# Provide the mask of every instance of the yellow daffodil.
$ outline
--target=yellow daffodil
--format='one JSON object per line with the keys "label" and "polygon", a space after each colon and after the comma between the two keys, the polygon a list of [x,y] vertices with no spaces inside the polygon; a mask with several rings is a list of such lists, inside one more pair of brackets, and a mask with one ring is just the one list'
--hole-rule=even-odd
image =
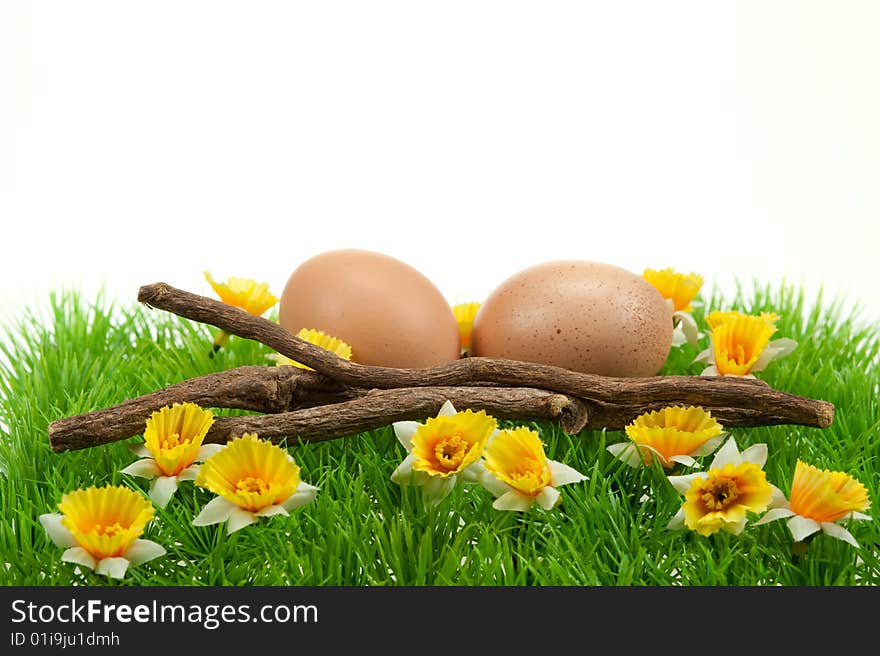
{"label": "yellow daffodil", "polygon": [[723,312],[716,311],[709,314],[707,320],[710,330],[710,347],[698,355],[694,361],[708,364],[702,375],[710,375],[754,377],[754,373],[762,370],[772,361],[783,357],[791,352],[798,344],[793,340],[786,338],[771,340],[771,336],[776,332],[777,315],[770,313],[763,313],[759,315],[746,315],[737,311]]}
{"label": "yellow daffodil", "polygon": [[[203,274],[210,285],[224,303],[241,309],[255,316],[260,316],[277,303],[279,299],[270,293],[268,283],[258,283],[251,279],[231,277],[224,283],[217,282],[207,270]],[[214,338],[214,349],[217,350],[226,344],[230,335],[221,329]]]}
{"label": "yellow daffodil", "polygon": [[[350,345],[343,341],[318,330],[302,328],[295,336],[314,345],[329,351],[346,360],[351,360],[352,354],[352,350]],[[269,356],[279,366],[294,366],[309,370],[313,369],[277,353]]]}
{"label": "yellow daffodil", "polygon": [[662,297],[666,300],[673,318],[674,329],[673,334],[673,346],[680,346],[686,342],[696,349],[700,334],[696,323],[692,315],[692,310],[694,299],[703,285],[703,277],[695,273],[684,274],[676,272],[671,268],[656,270],[648,268],[643,271],[643,278],[658,290]]}
{"label": "yellow daffodil", "polygon": [[205,460],[200,469],[195,484],[219,495],[205,506],[192,523],[197,526],[206,526],[226,521],[229,534],[255,522],[261,518],[280,514],[286,516],[292,510],[308,503],[314,499],[318,489],[302,481],[299,467],[284,449],[251,433],[246,433],[240,437],[233,439],[222,449]]}
{"label": "yellow daffodil", "polygon": [[471,351],[471,335],[475,318],[481,306],[481,303],[475,302],[456,304],[452,309],[459,328],[461,353],[464,355],[469,355]]}
{"label": "yellow daffodil", "polygon": [[722,427],[710,413],[697,406],[669,406],[656,411],[642,414],[624,428],[630,441],[610,445],[606,449],[617,458],[633,467],[649,466],[655,458],[665,469],[670,469],[678,463],[688,466],[696,464],[694,457],[704,456],[713,453],[723,441],[724,433]]}
{"label": "yellow daffodil", "polygon": [[107,486],[98,488],[94,486],[65,494],[58,506],[61,512],[40,515],[39,520],[54,544],[65,548],[61,560],[89,568],[100,574],[119,579],[123,578],[129,566],[136,566],[165,554],[165,549],[155,542],[139,538],[154,515],[153,506],[141,494],[122,486]]}
{"label": "yellow daffodil", "polygon": [[489,441],[484,451],[484,469],[480,473],[479,482],[496,497],[493,507],[499,510],[528,511],[534,503],[548,510],[554,507],[561,499],[558,486],[585,480],[585,476],[567,465],[547,458],[540,437],[536,432],[525,427],[518,427],[513,429],[498,431]]}
{"label": "yellow daffodil", "polygon": [[787,525],[795,541],[800,542],[819,531],[858,547],[858,542],[839,522],[847,520],[870,520],[871,516],[858,512],[871,507],[866,487],[846,473],[826,470],[821,470],[798,459],[791,487],[790,500],[786,500],[782,493],[775,495],[769,511],[754,524],[761,524],[788,517]]}
{"label": "yellow daffodil", "polygon": [[176,490],[179,482],[196,478],[199,467],[196,463],[205,459],[223,447],[215,444],[202,445],[204,438],[214,421],[213,414],[194,403],[186,402],[166,406],[155,412],[147,419],[144,435],[145,443],[129,446],[130,451],[142,458],[123,469],[123,473],[151,480],[149,496],[157,506],[164,508]]}
{"label": "yellow daffodil", "polygon": [[755,444],[740,453],[732,436],[718,451],[708,471],[681,476],[669,476],[668,481],[686,497],[682,507],[669,523],[669,528],[676,529],[688,528],[706,537],[721,530],[736,535],[742,532],[747,522],[747,512],[760,513],[768,508],[776,489],[767,481],[763,467],[767,457],[766,444]]}
{"label": "yellow daffodil", "polygon": [[392,474],[391,480],[401,485],[422,485],[425,501],[430,505],[435,505],[448,495],[459,478],[466,483],[477,482],[483,466],[480,460],[486,443],[496,429],[497,421],[483,411],[475,412],[468,410],[457,412],[450,401],[445,401],[436,417],[430,418],[423,424],[413,421],[394,422],[393,427],[396,436],[409,454]]}

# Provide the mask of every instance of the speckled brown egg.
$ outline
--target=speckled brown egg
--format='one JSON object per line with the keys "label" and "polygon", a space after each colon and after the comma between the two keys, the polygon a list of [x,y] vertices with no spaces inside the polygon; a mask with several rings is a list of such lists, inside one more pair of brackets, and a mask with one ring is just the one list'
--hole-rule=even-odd
{"label": "speckled brown egg", "polygon": [[341,249],[318,254],[300,264],[291,274],[280,297],[279,308],[279,324],[295,335],[302,328],[319,330],[345,341],[352,347],[352,361],[370,365],[404,368],[424,368],[449,362],[460,357],[460,340],[458,326],[450,305],[439,290],[427,277],[410,265],[384,254],[356,249]]}
{"label": "speckled brown egg", "polygon": [[484,302],[474,321],[472,336],[473,355],[548,364],[586,373],[623,377],[651,376],[657,374],[665,362],[671,348],[673,323],[669,307],[658,291],[641,277],[623,268],[598,262],[569,260],[543,263],[516,273],[498,286]]}

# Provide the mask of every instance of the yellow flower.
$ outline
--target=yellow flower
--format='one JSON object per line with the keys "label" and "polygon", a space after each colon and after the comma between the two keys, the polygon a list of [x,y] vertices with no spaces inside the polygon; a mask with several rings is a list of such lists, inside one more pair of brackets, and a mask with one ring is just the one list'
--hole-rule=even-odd
{"label": "yellow flower", "polygon": [[463,354],[469,354],[471,349],[471,335],[475,318],[481,306],[481,303],[475,302],[456,304],[452,309],[459,328],[461,350]]}
{"label": "yellow flower", "polygon": [[710,365],[703,371],[703,375],[726,375],[754,377],[754,373],[762,370],[772,361],[788,355],[798,344],[793,340],[786,338],[769,340],[777,330],[776,323],[778,316],[771,313],[763,313],[759,315],[746,315],[737,311],[723,312],[716,312],[709,313],[707,320],[710,330],[710,347],[697,356],[693,362],[702,362]]}
{"label": "yellow flower", "polygon": [[288,515],[290,511],[312,501],[316,496],[317,488],[303,482],[300,477],[300,469],[289,454],[282,448],[251,433],[246,433],[240,437],[231,440],[224,448],[205,460],[200,469],[195,482],[198,486],[206,488],[218,495],[206,505],[193,521],[193,525],[202,526],[228,521],[227,532],[232,533],[262,518],[279,514]]}
{"label": "yellow flower", "polygon": [[480,483],[496,497],[493,507],[500,510],[526,511],[535,503],[548,510],[554,507],[561,499],[557,486],[585,480],[585,476],[563,463],[547,459],[541,439],[536,432],[525,427],[518,427],[511,430],[500,430],[485,447],[483,464],[485,468],[480,475]]}
{"label": "yellow flower", "polygon": [[866,487],[849,475],[842,472],[821,470],[798,459],[791,487],[790,502],[781,494],[775,495],[771,508],[755,525],[788,517],[787,525],[797,543],[820,531],[858,547],[858,543],[849,531],[837,523],[848,519],[867,520],[872,518],[860,511],[869,509],[870,505]]}
{"label": "yellow flower", "polygon": [[[205,270],[204,275],[208,282],[224,303],[242,309],[255,316],[260,316],[277,303],[278,299],[269,292],[269,287],[267,283],[258,283],[251,279],[229,277],[226,283],[220,283],[214,280],[210,273]],[[214,339],[214,351],[218,350],[228,342],[229,335],[226,331],[220,329]]]}
{"label": "yellow flower", "polygon": [[50,539],[58,546],[67,548],[62,555],[62,561],[75,563],[114,578],[122,578],[129,567],[138,565],[164,554],[166,550],[156,543],[139,537],[154,515],[153,506],[139,494],[124,486],[107,486],[99,488],[94,486],[65,494],[57,507],[63,512],[42,514],[39,518]]}
{"label": "yellow flower", "polygon": [[644,270],[643,277],[659,291],[663,298],[672,301],[674,311],[690,312],[692,308],[692,302],[703,285],[703,277],[695,273],[685,274],[675,272],[672,267],[658,270],[648,268]]}
{"label": "yellow flower", "polygon": [[229,305],[242,309],[255,316],[260,316],[277,303],[278,299],[269,292],[269,287],[267,283],[258,283],[251,279],[229,277],[226,283],[220,283],[214,280],[211,274],[205,270],[204,276],[223,302]]}
{"label": "yellow flower", "polygon": [[722,427],[710,413],[697,406],[669,406],[656,411],[642,414],[624,428],[630,441],[610,445],[606,448],[617,458],[634,467],[649,466],[655,457],[664,468],[670,469],[678,463],[688,466],[696,464],[694,457],[707,455],[715,451],[722,442],[724,435]]}
{"label": "yellow flower", "polygon": [[436,417],[429,419],[423,424],[413,421],[394,422],[393,427],[398,439],[408,452],[407,456],[392,474],[391,480],[401,485],[422,485],[426,501],[431,505],[435,505],[448,495],[459,477],[465,482],[477,482],[482,466],[480,461],[486,442],[496,429],[497,421],[483,411],[475,412],[471,410],[457,412],[450,401],[446,401]]}
{"label": "yellow flower", "polygon": [[766,461],[767,451],[765,443],[754,445],[740,453],[732,436],[717,453],[708,471],[681,476],[669,476],[669,482],[686,497],[682,507],[669,523],[669,528],[678,529],[686,527],[707,537],[721,530],[736,535],[742,532],[747,521],[747,512],[761,513],[770,505],[775,489],[767,480],[762,467]]}
{"label": "yellow flower", "polygon": [[696,349],[700,334],[696,323],[691,314],[692,310],[693,300],[703,285],[703,277],[695,273],[685,274],[675,272],[672,268],[657,270],[648,268],[644,270],[643,278],[656,288],[661,295],[666,301],[672,314],[674,327],[673,336],[673,345],[680,346],[686,342]]}
{"label": "yellow flower", "polygon": [[196,462],[203,460],[223,447],[215,444],[202,445],[203,440],[214,421],[213,414],[194,403],[186,402],[166,406],[155,412],[147,419],[143,444],[129,446],[130,450],[142,458],[120,471],[127,474],[151,480],[149,496],[159,507],[165,507],[176,490],[180,481],[195,479],[199,468]]}
{"label": "yellow flower", "polygon": [[[352,354],[352,350],[350,345],[343,341],[318,330],[302,328],[297,334],[296,337],[329,351],[346,360],[351,360]],[[270,357],[275,360],[277,366],[294,366],[312,371],[312,369],[280,354],[272,354]]]}

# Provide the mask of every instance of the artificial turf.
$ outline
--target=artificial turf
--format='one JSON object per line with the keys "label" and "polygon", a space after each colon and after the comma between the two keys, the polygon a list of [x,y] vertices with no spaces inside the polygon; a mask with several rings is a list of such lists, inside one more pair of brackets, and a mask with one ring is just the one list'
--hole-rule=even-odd
{"label": "artificial turf", "polygon": [[[3,326],[0,348],[0,577],[2,585],[399,585],[810,586],[877,585],[880,581],[880,521],[849,522],[859,548],[821,533],[808,541],[806,552],[796,554],[784,520],[747,528],[740,536],[718,533],[708,537],[665,527],[683,501],[659,467],[634,469],[612,458],[605,446],[626,439],[623,431],[586,431],[571,437],[552,424],[527,423],[540,432],[549,458],[564,462],[588,476],[587,481],[562,487],[562,504],[547,512],[535,507],[526,514],[493,510],[491,494],[477,486],[458,486],[437,508],[425,509],[418,488],[399,487],[389,478],[405,454],[390,427],[317,444],[286,444],[301,468],[303,480],[321,488],[315,500],[288,517],[274,516],[227,536],[224,524],[197,528],[190,521],[213,494],[184,482],[165,509],[158,509],[144,536],[165,546],[168,554],[130,570],[120,582],[61,561],[61,549],[49,541],[37,516],[54,511],[64,492],[93,485],[123,484],[146,492],[149,482],[118,473],[135,458],[123,442],[67,453],[52,452],[46,430],[52,420],[106,407],[188,378],[247,364],[268,364],[269,347],[235,337],[211,358],[212,328],[138,305],[62,290]],[[792,425],[728,429],[741,449],[759,442],[768,444],[767,479],[787,493],[797,459],[850,474],[867,486],[875,517],[880,483],[880,331],[842,302],[807,297],[793,286],[754,284],[726,298],[715,291],[693,314],[704,330],[703,310],[771,311],[780,315],[777,336],[794,338],[799,343],[794,352],[757,375],[775,388],[836,404],[835,422],[825,430]],[[699,374],[702,366],[690,364],[696,352],[688,346],[674,347],[661,374]],[[217,415],[236,411],[213,409]]]}

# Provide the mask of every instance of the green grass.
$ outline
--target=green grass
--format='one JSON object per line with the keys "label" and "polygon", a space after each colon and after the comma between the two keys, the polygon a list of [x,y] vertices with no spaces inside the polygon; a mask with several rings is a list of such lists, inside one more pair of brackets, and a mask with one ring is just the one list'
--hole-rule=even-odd
{"label": "green grass", "polygon": [[[9,327],[0,352],[0,582],[5,585],[589,585],[621,586],[722,585],[875,585],[880,583],[880,529],[875,521],[849,524],[861,547],[857,549],[823,534],[811,539],[805,555],[793,556],[791,537],[783,521],[748,528],[738,537],[721,533],[709,537],[665,528],[682,501],[659,469],[632,469],[609,456],[605,446],[625,438],[621,431],[587,431],[569,437],[553,425],[533,424],[545,440],[549,457],[569,464],[589,476],[588,481],[563,487],[563,503],[550,512],[534,509],[526,514],[494,511],[490,494],[479,487],[459,487],[435,509],[425,511],[417,488],[401,488],[388,479],[405,454],[389,427],[352,438],[289,447],[308,482],[321,487],[316,500],[286,517],[272,517],[227,537],[224,525],[195,527],[189,522],[212,495],[186,482],[144,534],[167,548],[168,555],[131,569],[121,583],[60,561],[61,550],[49,541],[37,519],[41,513],[54,512],[63,493],[88,485],[125,484],[146,492],[147,482],[118,473],[134,459],[123,442],[59,455],[50,449],[46,425],[56,419],[105,407],[184,379],[245,364],[265,364],[268,347],[234,337],[214,359],[207,356],[214,330],[159,311],[63,292],[51,296],[45,306],[28,312]],[[767,479],[787,492],[796,460],[850,473],[868,487],[873,509],[877,509],[880,442],[880,336],[876,326],[865,326],[839,303],[806,298],[791,286],[759,286],[729,298],[703,298],[706,308],[780,313],[779,334],[799,341],[796,351],[758,375],[774,387],[836,404],[835,422],[827,429],[786,426],[730,429],[741,449],[758,442],[768,443]],[[662,373],[700,373],[700,367],[689,364],[696,352],[686,346],[673,351]],[[704,326],[699,307],[694,316]]]}

